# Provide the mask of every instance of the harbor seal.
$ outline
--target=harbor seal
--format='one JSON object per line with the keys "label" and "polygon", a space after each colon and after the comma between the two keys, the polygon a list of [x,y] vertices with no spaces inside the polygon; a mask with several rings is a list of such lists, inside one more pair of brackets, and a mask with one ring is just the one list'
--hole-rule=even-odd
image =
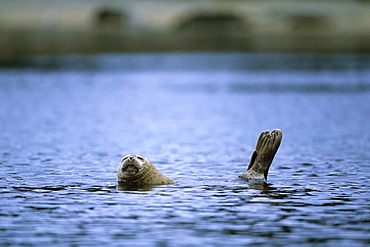
{"label": "harbor seal", "polygon": [[[120,184],[130,184],[153,185],[162,185],[175,183],[175,181],[165,176],[156,169],[147,158],[141,155],[126,155],[120,162],[117,172],[117,182]],[[262,132],[259,137],[254,152],[253,152],[248,166],[246,171],[238,176],[240,178],[246,180],[253,180],[266,181],[270,167],[282,140],[282,131],[279,129],[274,129],[271,133],[267,131]]]}
{"label": "harbor seal", "polygon": [[168,184],[175,183],[175,181],[165,176],[156,169],[151,163],[148,159],[141,155],[126,155],[121,161],[117,171],[117,182],[121,184],[154,184],[152,185],[161,184]]}

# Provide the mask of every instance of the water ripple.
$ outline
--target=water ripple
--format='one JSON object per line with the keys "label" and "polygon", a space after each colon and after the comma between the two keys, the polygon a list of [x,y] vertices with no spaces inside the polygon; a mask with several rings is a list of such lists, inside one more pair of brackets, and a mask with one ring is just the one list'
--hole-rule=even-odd
{"label": "water ripple", "polygon": [[[25,57],[17,67],[0,68],[0,167],[2,175],[0,179],[0,246],[67,246],[122,246],[223,246],[227,245],[330,246],[338,245],[368,246],[370,228],[369,159],[370,137],[368,129],[370,107],[368,103],[370,75],[367,56],[358,54],[144,54],[120,55],[83,55]],[[284,131],[284,139],[272,165],[267,183],[247,183],[236,177],[246,169],[260,130],[280,128]],[[119,160],[127,153],[139,153],[148,157],[162,173],[176,180],[176,184],[156,186],[129,186],[116,184],[115,175]]]}

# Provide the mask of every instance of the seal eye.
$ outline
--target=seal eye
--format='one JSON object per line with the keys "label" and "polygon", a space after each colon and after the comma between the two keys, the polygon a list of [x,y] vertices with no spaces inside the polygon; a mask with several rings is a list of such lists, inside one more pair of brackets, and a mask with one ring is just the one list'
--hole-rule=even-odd
{"label": "seal eye", "polygon": [[144,158],[143,158],[139,156],[136,157],[143,162],[145,161]]}

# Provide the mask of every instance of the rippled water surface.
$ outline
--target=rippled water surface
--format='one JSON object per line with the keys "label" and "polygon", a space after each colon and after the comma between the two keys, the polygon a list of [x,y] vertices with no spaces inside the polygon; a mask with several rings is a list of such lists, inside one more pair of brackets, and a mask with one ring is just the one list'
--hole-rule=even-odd
{"label": "rippled water surface", "polygon": [[[370,68],[368,56],[355,54],[236,54],[163,54],[38,56],[21,58],[14,66],[0,68],[0,163],[1,167],[0,190],[0,246],[6,246],[240,246],[245,245],[318,246],[370,246],[370,153]],[[280,127],[284,134],[283,141],[272,165],[267,184],[250,184],[232,180],[246,168],[260,132]],[[173,185],[146,187],[116,187],[115,172],[121,158],[128,153],[139,153],[147,157],[162,173],[179,182]]]}

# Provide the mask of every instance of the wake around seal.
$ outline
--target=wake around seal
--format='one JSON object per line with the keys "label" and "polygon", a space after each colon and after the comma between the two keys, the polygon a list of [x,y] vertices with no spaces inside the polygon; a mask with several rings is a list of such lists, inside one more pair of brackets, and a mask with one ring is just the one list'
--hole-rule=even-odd
{"label": "wake around seal", "polygon": [[[240,178],[246,180],[257,180],[266,181],[270,167],[282,140],[282,131],[279,129],[274,129],[271,133],[267,131],[262,132],[259,137],[254,151],[252,154],[251,159],[246,171],[238,176]],[[142,184],[153,185],[170,184],[175,183],[175,181],[165,176],[156,169],[147,158],[141,155],[126,155],[120,162],[117,172],[117,182],[120,184]]]}

